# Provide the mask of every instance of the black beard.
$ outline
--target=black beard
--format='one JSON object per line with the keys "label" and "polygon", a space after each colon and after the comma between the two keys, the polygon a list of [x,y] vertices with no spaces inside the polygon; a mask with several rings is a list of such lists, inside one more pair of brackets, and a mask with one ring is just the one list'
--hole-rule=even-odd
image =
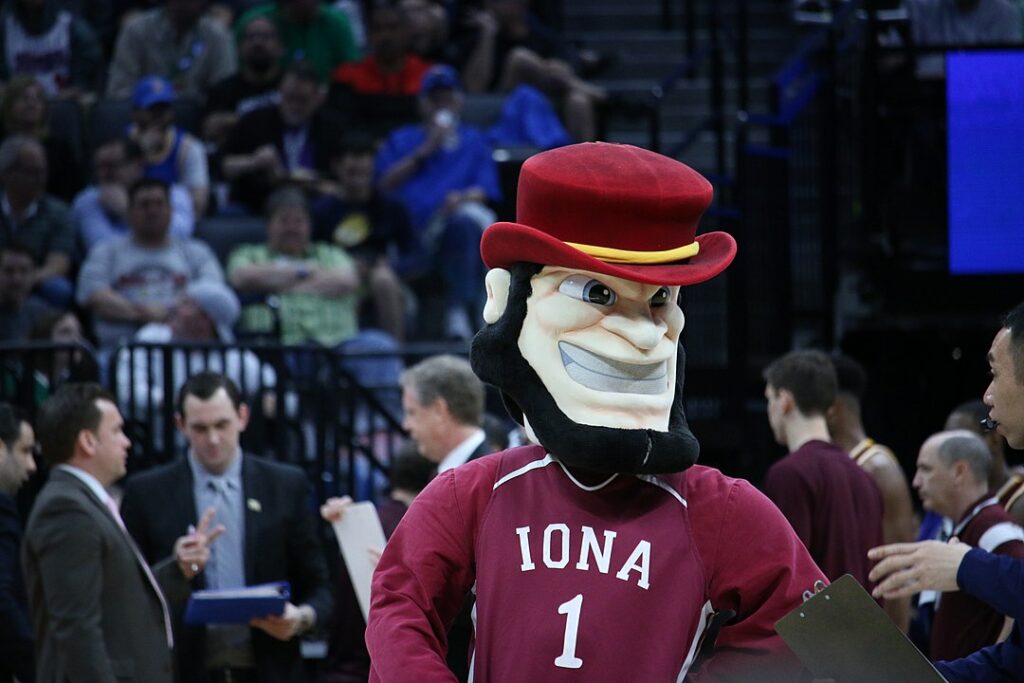
{"label": "black beard", "polygon": [[689,429],[683,407],[683,391],[685,368],[685,351],[680,343],[678,351],[675,392],[667,432],[648,429],[623,429],[579,424],[568,418],[559,407],[535,371],[522,356],[518,343],[531,291],[530,279],[542,268],[536,264],[520,263],[511,267],[512,278],[506,310],[497,322],[486,326],[473,339],[470,354],[471,366],[480,379],[499,388],[511,416],[522,425],[524,414],[541,445],[566,465],[602,474],[657,474],[683,471],[695,463],[699,454],[699,442]]}

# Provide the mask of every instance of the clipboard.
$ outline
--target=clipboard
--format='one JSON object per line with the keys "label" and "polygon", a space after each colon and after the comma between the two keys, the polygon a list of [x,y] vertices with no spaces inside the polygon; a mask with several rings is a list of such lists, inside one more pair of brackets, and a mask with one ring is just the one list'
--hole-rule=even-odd
{"label": "clipboard", "polygon": [[947,683],[930,662],[897,627],[874,600],[852,576],[848,574],[813,594],[807,592],[801,605],[776,622],[775,630],[816,678],[833,679],[838,683],[869,681],[873,683]]}
{"label": "clipboard", "polygon": [[347,570],[364,618],[367,619],[370,605],[370,589],[372,576],[375,566],[371,561],[368,550],[372,548],[382,549],[387,541],[375,506],[369,502],[352,503],[346,508],[342,519],[332,524]]}
{"label": "clipboard", "polygon": [[285,605],[290,596],[290,586],[286,581],[240,588],[216,589],[195,591],[191,596],[186,607],[184,618],[185,624],[230,624],[247,623],[253,618],[283,614]]}

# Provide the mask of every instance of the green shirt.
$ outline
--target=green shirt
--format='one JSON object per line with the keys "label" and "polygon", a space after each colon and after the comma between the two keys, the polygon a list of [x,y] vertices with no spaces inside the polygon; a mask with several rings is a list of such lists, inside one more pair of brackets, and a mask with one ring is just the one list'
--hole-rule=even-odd
{"label": "green shirt", "polygon": [[303,24],[292,22],[282,16],[278,3],[274,2],[255,7],[243,15],[235,25],[236,41],[240,42],[244,27],[253,19],[260,16],[267,16],[276,26],[285,49],[282,65],[297,61],[307,61],[316,71],[322,83],[326,82],[335,67],[344,62],[357,61],[361,57],[347,16],[337,10],[321,6],[317,17],[311,21]]}
{"label": "green shirt", "polygon": [[[280,305],[281,341],[285,344],[300,344],[312,341],[331,348],[355,335],[358,331],[357,318],[358,294],[354,291],[338,298],[304,293],[279,295]],[[312,243],[305,258],[299,259],[273,252],[265,244],[249,244],[238,247],[231,254],[227,265],[228,278],[240,267],[273,263],[294,263],[300,261],[310,266],[333,269],[355,269],[354,261],[341,249],[324,243]],[[242,312],[242,324],[245,329],[256,332],[273,330],[273,313],[266,305],[247,305]]]}

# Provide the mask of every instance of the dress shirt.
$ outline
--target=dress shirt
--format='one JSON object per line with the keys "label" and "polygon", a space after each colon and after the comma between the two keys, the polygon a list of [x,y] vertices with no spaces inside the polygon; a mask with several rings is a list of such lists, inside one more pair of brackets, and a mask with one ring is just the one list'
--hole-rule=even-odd
{"label": "dress shirt", "polygon": [[[246,585],[244,562],[245,517],[241,473],[243,456],[241,450],[223,474],[215,475],[206,470],[190,450],[188,460],[193,476],[193,490],[198,520],[209,506],[215,508],[214,524],[224,524],[225,531],[210,548],[210,558],[204,570],[207,588],[238,588]],[[207,627],[207,668],[224,666],[245,668],[253,666],[253,657],[250,628],[246,625],[216,625]]]}
{"label": "dress shirt", "polygon": [[438,473],[441,473],[465,463],[485,439],[485,434],[482,429],[478,428],[471,435],[450,452],[441,462],[438,466]]}

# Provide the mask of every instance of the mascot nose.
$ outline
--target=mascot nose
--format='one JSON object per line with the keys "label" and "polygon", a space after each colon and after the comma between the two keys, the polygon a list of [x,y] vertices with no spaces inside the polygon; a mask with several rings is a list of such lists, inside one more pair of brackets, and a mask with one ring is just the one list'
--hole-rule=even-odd
{"label": "mascot nose", "polygon": [[625,339],[638,349],[649,350],[655,348],[665,335],[668,327],[664,321],[655,321],[648,317],[640,315],[632,316],[617,314],[607,315],[602,324],[608,330]]}

